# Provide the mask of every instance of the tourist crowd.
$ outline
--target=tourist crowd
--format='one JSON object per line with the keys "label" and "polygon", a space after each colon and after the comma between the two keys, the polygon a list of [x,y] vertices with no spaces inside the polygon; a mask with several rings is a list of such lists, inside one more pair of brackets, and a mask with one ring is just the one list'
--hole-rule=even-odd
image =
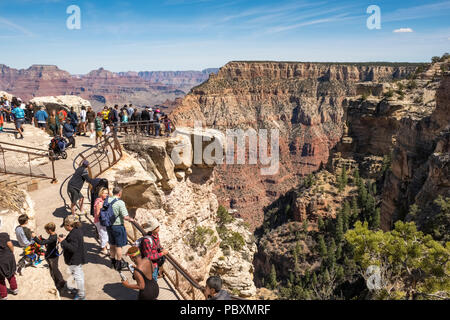
{"label": "tourist crowd", "polygon": [[54,136],[58,136],[67,138],[69,142],[68,146],[75,147],[75,139],[76,135],[85,136],[89,135],[90,139],[95,137],[97,144],[104,137],[121,132],[127,133],[131,131],[143,133],[144,135],[158,137],[163,134],[168,136],[173,130],[173,126],[168,116],[158,108],[144,107],[146,108],[139,108],[135,107],[131,104],[125,105],[121,108],[117,105],[110,107],[105,106],[102,111],[97,113],[90,107],[86,107],[82,106],[78,113],[74,108],[62,107],[58,109],[53,109],[49,112],[42,106],[38,107],[32,103],[24,104],[20,98],[13,97],[10,102],[6,96],[0,97],[0,132],[3,132],[3,126],[5,122],[10,122],[15,124],[17,139],[23,139],[23,124],[30,124],[47,131]]}
{"label": "tourist crowd", "polygon": [[[23,213],[18,219],[19,226],[14,230],[19,247],[23,248],[23,255],[16,266],[14,248],[8,232],[0,232],[0,300],[6,300],[9,293],[17,295],[19,290],[16,279],[16,273],[22,275],[22,269],[29,265],[35,266],[43,261],[40,256],[43,255],[48,264],[50,274],[60,294],[66,293],[76,300],[85,300],[86,296],[84,271],[83,266],[86,262],[86,249],[81,218],[84,213],[83,208],[84,197],[81,191],[85,182],[91,184],[91,207],[90,213],[94,218],[98,239],[100,244],[99,253],[111,257],[111,268],[119,272],[122,278],[122,285],[127,288],[139,290],[138,300],[156,300],[159,294],[158,279],[161,275],[168,251],[162,247],[159,235],[160,225],[156,219],[150,218],[142,226],[146,234],[129,247],[125,253],[135,265],[128,264],[123,258],[124,253],[123,248],[127,246],[127,233],[124,225],[125,221],[136,222],[129,215],[125,202],[121,199],[123,191],[121,187],[115,186],[110,193],[108,180],[99,178],[95,179],[90,178],[87,170],[89,162],[84,160],[68,182],[67,192],[71,203],[71,213],[64,219],[63,227],[69,233],[65,236],[56,234],[56,226],[54,222],[47,223],[44,228],[49,237],[37,236],[28,226],[29,217]],[[222,280],[214,275],[207,280],[203,293],[208,300],[231,300],[230,295],[222,287]],[[58,267],[58,261],[61,254],[76,284],[76,288],[71,286],[64,278]],[[136,283],[130,283],[123,274],[123,270],[130,270]],[[79,215],[75,214],[75,208],[78,204]],[[10,288],[8,291],[6,281],[8,281]]]}

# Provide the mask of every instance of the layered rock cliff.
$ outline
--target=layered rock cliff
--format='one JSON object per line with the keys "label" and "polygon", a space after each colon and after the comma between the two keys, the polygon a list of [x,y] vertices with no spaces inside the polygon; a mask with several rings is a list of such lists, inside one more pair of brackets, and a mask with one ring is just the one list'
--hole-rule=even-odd
{"label": "layered rock cliff", "polygon": [[145,72],[141,73],[135,72],[129,72],[113,73],[102,68],[92,71],[85,75],[75,76],[53,65],[34,65],[26,69],[17,70],[4,65],[0,65],[0,89],[10,92],[26,101],[38,96],[76,95],[90,101],[95,108],[110,104],[125,104],[144,105],[165,104],[167,100],[171,101],[183,96],[194,86],[199,84],[207,79],[210,71],[214,73],[215,69],[209,69],[202,72],[173,72],[161,73]]}
{"label": "layered rock cliff", "polygon": [[[218,221],[217,211],[219,206],[217,198],[213,192],[215,177],[213,167],[193,163],[193,154],[190,143],[191,138],[188,134],[167,139],[154,140],[131,138],[124,144],[126,149],[124,159],[102,175],[112,183],[123,187],[123,198],[131,215],[141,224],[146,223],[150,217],[156,218],[161,224],[160,233],[162,244],[181,265],[199,282],[203,284],[209,275],[220,275],[223,279],[226,288],[238,295],[249,298],[257,293],[253,280],[253,256],[256,251],[256,245],[251,233],[244,225],[242,221],[237,220],[227,223],[226,228],[227,232],[239,234],[243,242],[239,248],[229,248],[223,244],[229,240],[223,238],[223,230],[219,233],[216,228]],[[142,236],[127,223],[128,234],[133,235],[135,239]],[[175,161],[173,149],[177,149],[181,161]],[[185,129],[193,135],[201,134]]]}
{"label": "layered rock cliff", "polygon": [[240,215],[254,228],[262,224],[263,216],[263,208],[298,184],[301,177],[315,171],[328,162],[329,152],[340,140],[344,131],[344,106],[347,97],[358,96],[362,82],[385,81],[404,78],[415,71],[416,65],[327,64],[321,63],[257,62],[231,62],[219,70],[218,76],[211,76],[207,82],[193,89],[183,100],[172,114],[174,122],[178,125],[193,125],[197,119],[206,126],[223,130],[230,129],[278,129],[280,139],[280,170],[275,176],[261,176],[260,171],[261,165],[224,165],[216,167],[217,181],[216,190],[220,203],[238,210]]}

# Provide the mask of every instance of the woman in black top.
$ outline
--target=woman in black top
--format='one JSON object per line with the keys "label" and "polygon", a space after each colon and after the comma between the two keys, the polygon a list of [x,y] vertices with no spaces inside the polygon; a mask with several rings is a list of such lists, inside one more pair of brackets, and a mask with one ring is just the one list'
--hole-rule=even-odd
{"label": "woman in black top", "polygon": [[7,294],[6,279],[8,279],[12,292],[15,296],[18,292],[17,289],[17,285],[15,276],[16,266],[15,258],[13,252],[14,248],[12,243],[7,233],[0,233],[0,300],[7,300]]}
{"label": "woman in black top", "polygon": [[136,265],[134,270],[133,277],[137,283],[133,285],[129,284],[127,280],[122,281],[123,286],[132,289],[138,289],[139,293],[138,300],[156,300],[159,294],[159,287],[157,283],[153,278],[153,266],[150,260],[145,258],[142,258],[139,249],[136,247],[132,247],[128,250],[127,254],[130,258]]}
{"label": "woman in black top", "polygon": [[35,242],[41,245],[46,245],[46,249],[45,258],[48,263],[51,276],[54,281],[56,287],[60,292],[66,283],[58,267],[59,253],[57,249],[57,236],[55,231],[56,227],[54,223],[49,223],[44,226],[46,232],[51,236],[46,240],[41,238],[35,237],[34,240]]}

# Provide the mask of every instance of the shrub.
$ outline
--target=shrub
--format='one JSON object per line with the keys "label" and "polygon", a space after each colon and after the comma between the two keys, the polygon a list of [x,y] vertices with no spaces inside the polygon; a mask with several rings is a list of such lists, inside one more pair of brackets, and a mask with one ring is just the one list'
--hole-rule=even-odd
{"label": "shrub", "polygon": [[222,206],[219,206],[217,213],[217,217],[220,225],[224,225],[234,221],[234,217],[230,214],[226,208]]}

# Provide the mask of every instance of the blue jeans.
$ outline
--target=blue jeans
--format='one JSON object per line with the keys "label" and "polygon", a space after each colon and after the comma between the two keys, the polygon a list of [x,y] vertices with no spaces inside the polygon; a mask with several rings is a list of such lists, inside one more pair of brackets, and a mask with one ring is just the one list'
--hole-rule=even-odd
{"label": "blue jeans", "polygon": [[153,268],[155,269],[154,270],[153,275],[152,275],[154,280],[157,281],[158,277],[159,266],[158,268],[158,266]]}
{"label": "blue jeans", "polygon": [[[72,275],[76,283],[78,291],[78,296],[84,298],[85,296],[84,275],[83,269],[81,264],[79,265],[69,265],[69,268]],[[66,285],[69,290],[73,290],[75,288],[71,288],[68,284],[68,281]]]}

